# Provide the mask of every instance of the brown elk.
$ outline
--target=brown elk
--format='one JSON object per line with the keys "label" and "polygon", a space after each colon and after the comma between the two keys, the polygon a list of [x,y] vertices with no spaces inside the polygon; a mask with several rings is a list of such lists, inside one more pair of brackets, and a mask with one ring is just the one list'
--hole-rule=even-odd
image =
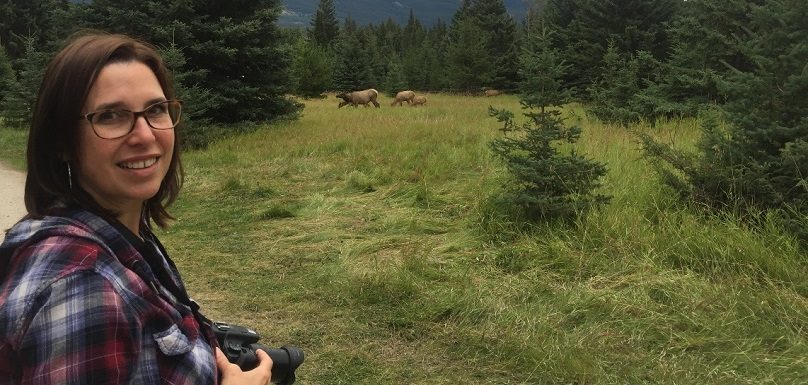
{"label": "brown elk", "polygon": [[416,107],[414,106],[425,105],[427,101],[427,98],[424,96],[422,96],[418,95],[420,96],[415,96],[412,101],[411,106]]}
{"label": "brown elk", "polygon": [[345,92],[337,94],[336,97],[344,100],[340,103],[338,108],[350,104],[356,108],[360,103],[366,107],[371,103],[377,108],[381,107],[377,101],[378,91],[374,89],[366,89],[366,90],[350,92]]}
{"label": "brown elk", "polygon": [[416,96],[414,92],[409,90],[404,90],[406,91],[401,91],[396,94],[394,100],[391,104],[391,106],[395,106],[397,104],[401,107],[405,101],[410,104]]}
{"label": "brown elk", "polygon": [[486,97],[490,97],[497,96],[503,94],[503,91],[495,89],[486,89],[484,92],[484,93]]}

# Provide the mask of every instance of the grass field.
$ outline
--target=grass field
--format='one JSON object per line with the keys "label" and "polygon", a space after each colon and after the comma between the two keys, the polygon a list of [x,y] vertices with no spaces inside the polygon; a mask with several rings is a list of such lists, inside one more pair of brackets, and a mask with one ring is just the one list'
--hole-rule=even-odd
{"label": "grass field", "polygon": [[[306,351],[306,363],[298,370],[298,383],[305,385],[348,384],[805,384],[808,378],[808,258],[795,241],[771,225],[753,231],[732,218],[705,216],[677,201],[658,181],[626,130],[592,121],[575,105],[564,110],[568,124],[580,124],[585,131],[577,149],[609,167],[603,192],[613,196],[611,204],[572,224],[518,225],[503,217],[489,200],[507,180],[503,166],[491,156],[487,142],[501,134],[495,120],[487,116],[487,105],[519,111],[517,97],[484,98],[431,94],[426,108],[389,107],[390,98],[381,98],[382,108],[336,108],[336,98],[308,101],[301,120],[264,127],[250,134],[219,141],[203,151],[185,152],[186,186],[172,213],[179,219],[160,235],[183,274],[191,292],[210,318],[255,327],[268,345],[295,344]],[[684,120],[639,129],[684,149],[698,138],[698,120]],[[0,130],[0,158],[20,160],[25,136],[16,131]]]}

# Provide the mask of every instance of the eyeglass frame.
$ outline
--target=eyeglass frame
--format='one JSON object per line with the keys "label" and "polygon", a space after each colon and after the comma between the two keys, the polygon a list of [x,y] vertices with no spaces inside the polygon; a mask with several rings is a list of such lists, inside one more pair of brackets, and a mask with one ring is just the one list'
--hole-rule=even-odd
{"label": "eyeglass frame", "polygon": [[[141,111],[133,111],[121,108],[109,108],[91,112],[78,117],[79,120],[84,119],[88,121],[94,134],[100,138],[109,140],[118,139],[128,135],[133,131],[139,117],[143,117],[146,122],[152,129],[159,130],[167,130],[174,129],[179,124],[182,110],[183,101],[179,99],[169,99],[151,104]],[[111,138],[107,138],[100,135],[97,132],[92,121],[93,116],[99,113],[105,112],[107,111],[123,111],[132,113],[133,118],[131,122],[131,125],[127,132],[119,136]],[[179,112],[177,120],[171,127],[165,128],[158,128],[153,126],[146,115],[146,111],[158,104],[170,103],[168,102],[176,102],[179,106]]]}

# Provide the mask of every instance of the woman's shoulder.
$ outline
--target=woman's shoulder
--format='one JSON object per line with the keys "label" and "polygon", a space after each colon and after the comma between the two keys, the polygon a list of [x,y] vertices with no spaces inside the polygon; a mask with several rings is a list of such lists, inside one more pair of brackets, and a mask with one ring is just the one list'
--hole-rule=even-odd
{"label": "woman's shoulder", "polygon": [[[15,227],[0,249],[0,320],[22,320],[29,319],[38,306],[61,299],[74,298],[71,307],[75,311],[81,311],[81,305],[74,301],[83,301],[101,297],[109,299],[117,298],[121,305],[130,302],[130,296],[148,289],[131,270],[124,267],[104,237],[80,222],[65,217],[24,220]],[[12,328],[0,334],[13,333],[13,325],[5,325]]]}
{"label": "woman's shoulder", "polygon": [[95,257],[105,248],[102,239],[90,229],[80,222],[68,217],[57,217],[49,216],[35,219],[26,219],[18,223],[8,232],[5,240],[0,247],[0,273],[2,273],[4,282],[14,277],[15,273],[30,272],[31,278],[38,278],[54,275],[59,275],[62,271],[73,268],[92,265],[95,261]]}

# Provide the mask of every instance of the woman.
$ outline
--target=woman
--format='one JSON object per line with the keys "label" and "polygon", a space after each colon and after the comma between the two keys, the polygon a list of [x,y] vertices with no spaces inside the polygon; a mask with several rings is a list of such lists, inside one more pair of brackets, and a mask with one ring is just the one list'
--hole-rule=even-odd
{"label": "woman", "polygon": [[28,145],[28,171],[25,189],[26,217],[9,230],[0,251],[0,384],[170,384],[268,384],[272,361],[264,351],[258,351],[259,367],[244,373],[220,352],[211,330],[188,297],[176,268],[151,230],[152,221],[163,228],[171,218],[165,208],[176,199],[183,179],[175,128],[180,121],[181,103],[175,99],[169,73],[154,48],[126,36],[95,33],[72,39],[50,62],[43,79],[33,116]]}

